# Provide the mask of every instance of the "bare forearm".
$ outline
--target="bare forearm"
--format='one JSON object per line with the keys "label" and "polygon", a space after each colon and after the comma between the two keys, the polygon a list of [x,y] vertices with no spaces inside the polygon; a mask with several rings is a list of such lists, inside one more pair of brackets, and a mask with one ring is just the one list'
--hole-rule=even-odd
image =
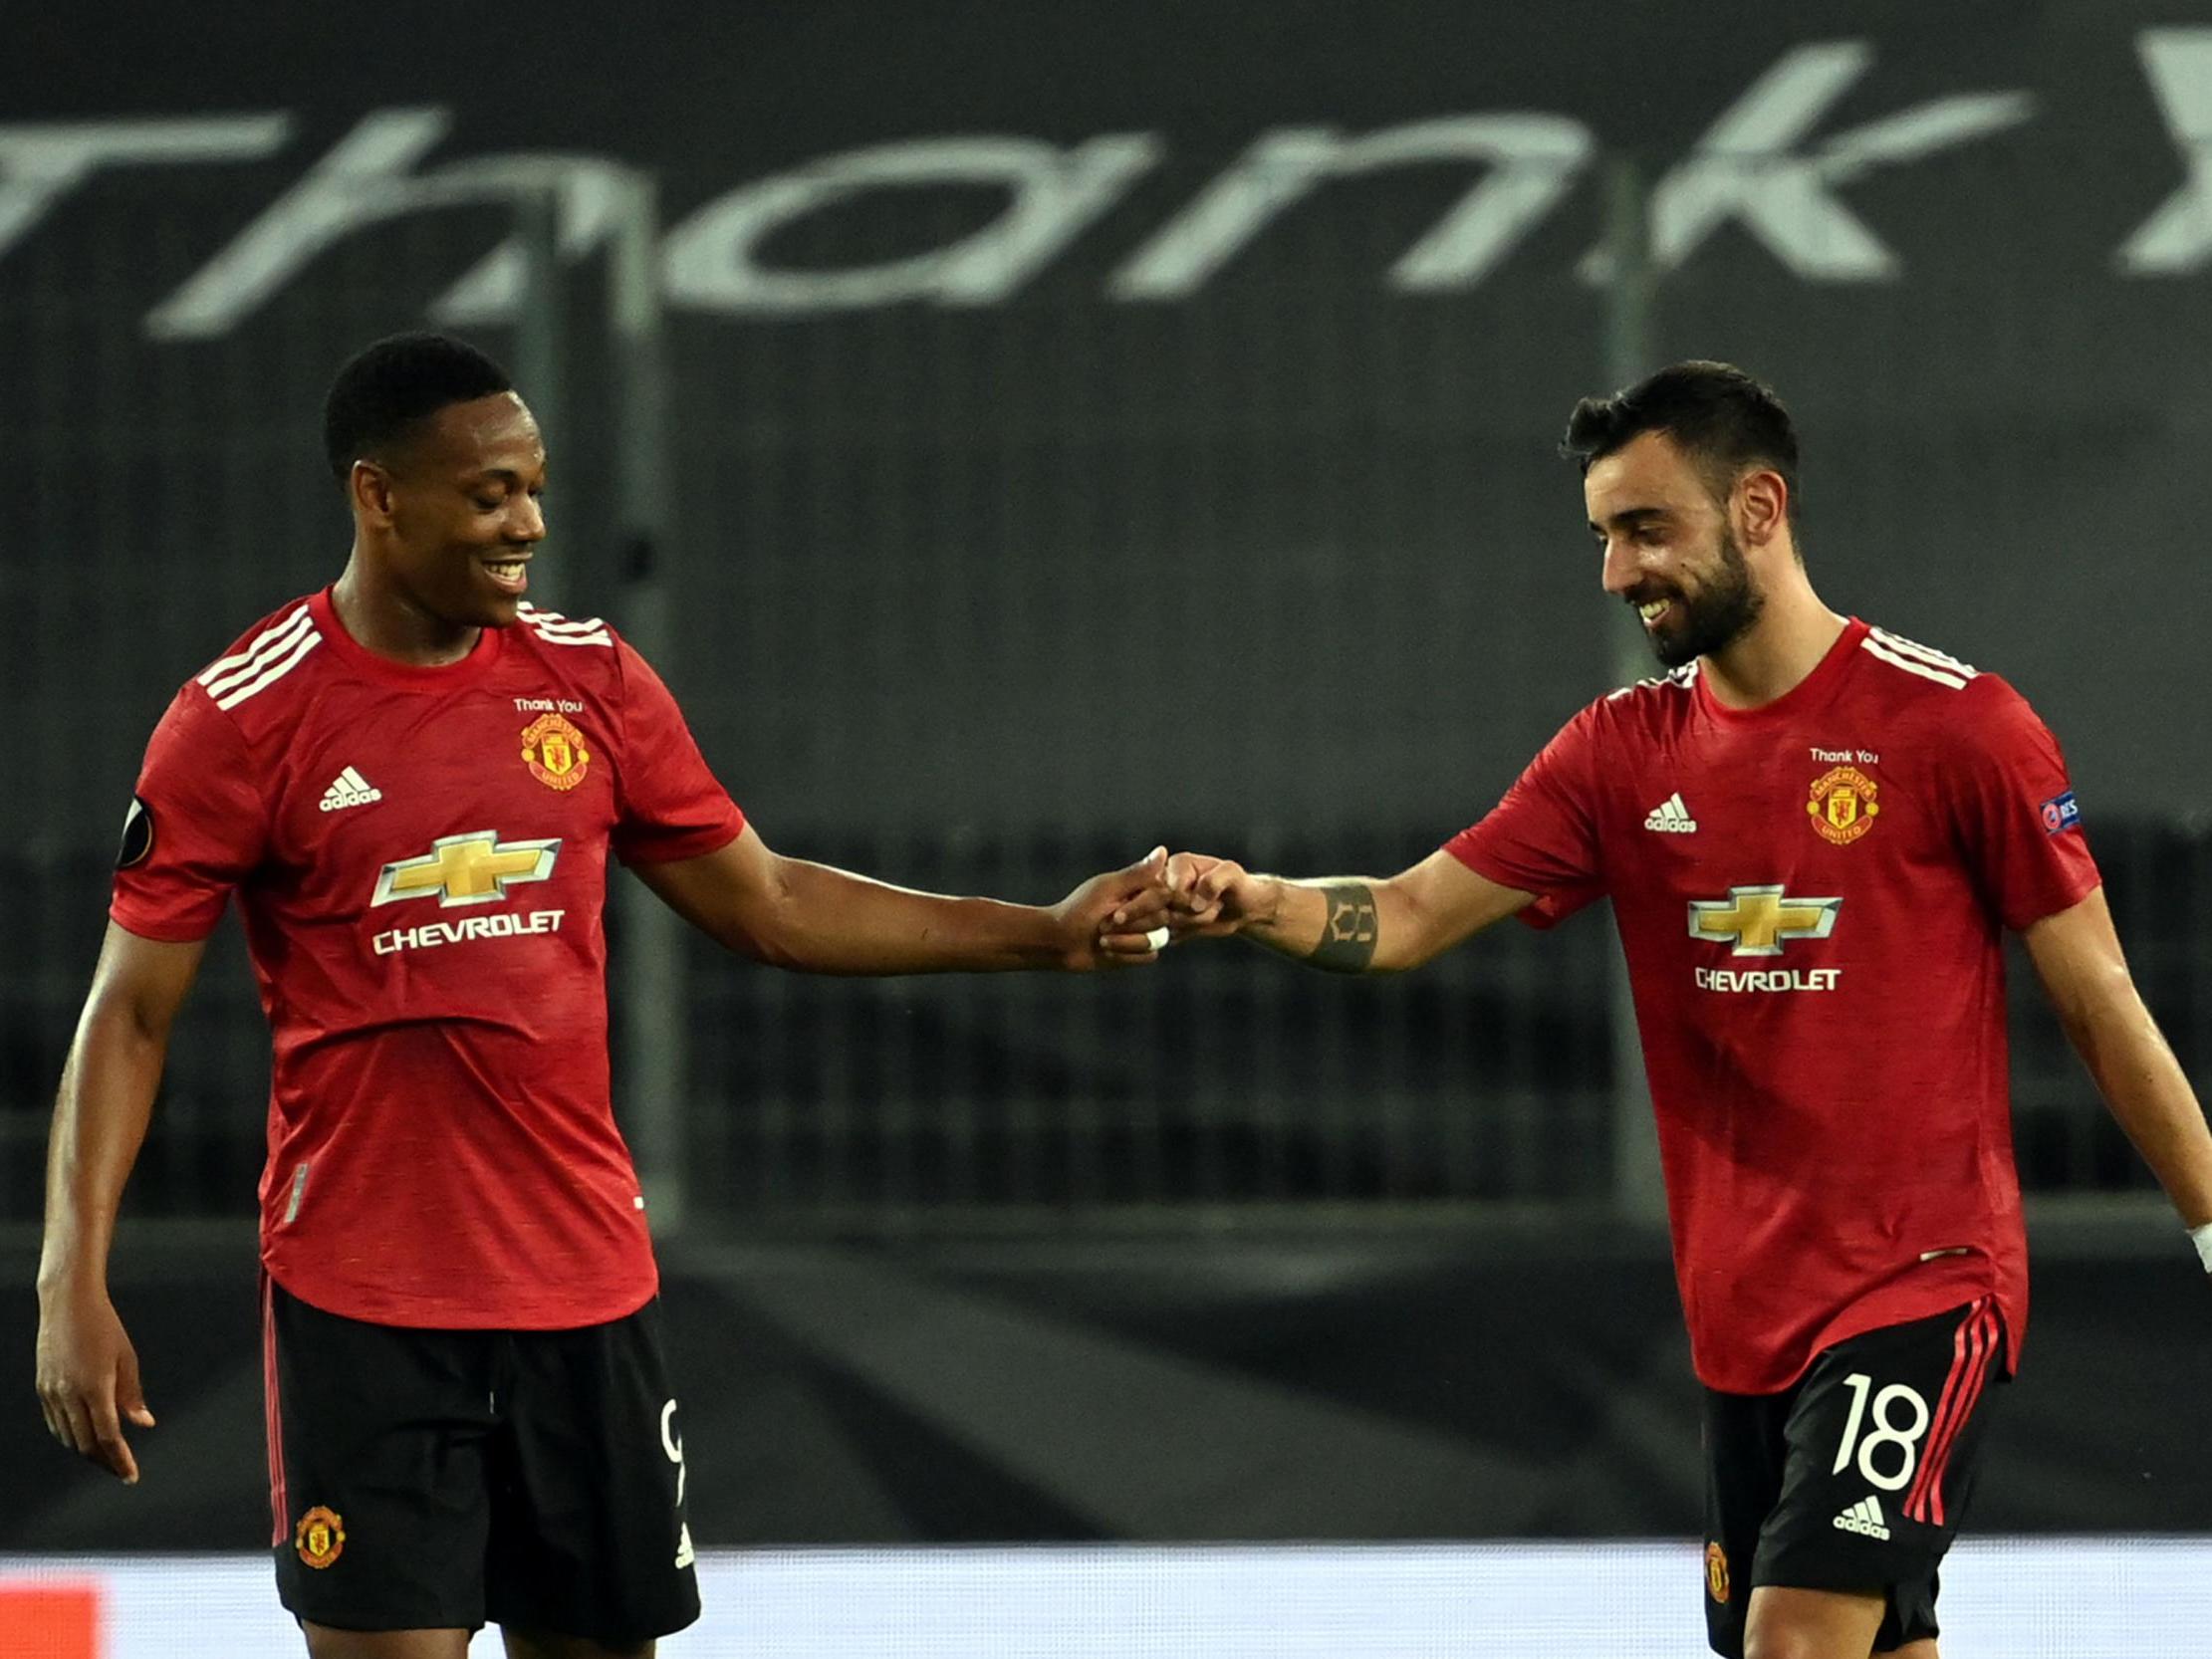
{"label": "bare forearm", "polygon": [[830,974],[864,975],[1043,968],[1078,971],[1156,961],[1159,941],[1149,935],[1167,908],[1164,846],[1122,869],[1094,874],[1052,907],[917,892],[830,866],[776,854],[749,824],[735,840],[698,857],[636,867],[639,877],[680,915],[730,950],[774,966]]}
{"label": "bare forearm", "polygon": [[1392,883],[1367,877],[1331,877],[1297,881],[1263,875],[1255,878],[1271,897],[1241,929],[1241,935],[1275,952],[1326,970],[1345,973],[1392,972],[1418,966],[1430,957],[1415,907]]}
{"label": "bare forearm", "polygon": [[755,953],[778,966],[827,974],[869,975],[954,971],[1012,970],[1058,965],[1066,951],[1065,936],[1048,909],[985,898],[940,895],[910,890],[826,865],[786,858],[781,865],[782,888],[771,925],[761,928]]}
{"label": "bare forearm", "polygon": [[124,1011],[97,1006],[87,1010],[65,1068],[50,1138],[46,1193],[46,1216],[39,1280],[42,1291],[70,1279],[103,1282],[121,1197],[145,1135],[165,1054],[165,1034],[145,1031]]}
{"label": "bare forearm", "polygon": [[2212,1132],[2187,1077],[2151,1016],[2131,987],[2090,1009],[2077,1012],[2066,1020],[2068,1032],[2113,1115],[2157,1177],[2188,1228],[2212,1224]]}

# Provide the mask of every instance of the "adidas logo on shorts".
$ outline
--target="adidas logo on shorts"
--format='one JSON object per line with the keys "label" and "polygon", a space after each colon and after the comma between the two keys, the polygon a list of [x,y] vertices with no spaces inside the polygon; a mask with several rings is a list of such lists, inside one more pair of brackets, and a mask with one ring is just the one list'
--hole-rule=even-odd
{"label": "adidas logo on shorts", "polygon": [[381,791],[372,786],[353,767],[349,766],[329,786],[320,803],[320,811],[327,813],[373,803],[382,800]]}
{"label": "adidas logo on shorts", "polygon": [[1877,1498],[1870,1495],[1835,1518],[1832,1524],[1836,1529],[1882,1540],[1888,1540],[1891,1535]]}

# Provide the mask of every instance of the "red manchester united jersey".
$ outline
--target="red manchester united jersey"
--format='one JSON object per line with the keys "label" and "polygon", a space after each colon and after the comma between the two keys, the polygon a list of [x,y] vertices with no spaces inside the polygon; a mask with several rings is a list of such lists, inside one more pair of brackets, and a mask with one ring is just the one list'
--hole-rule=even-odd
{"label": "red manchester united jersey", "polygon": [[272,1278],[307,1303],[355,1318],[411,1326],[562,1328],[619,1318],[649,1299],[657,1285],[641,1195],[611,1106],[603,916],[609,854],[641,862],[703,855],[739,834],[744,818],[705,766],[666,687],[608,625],[526,608],[515,626],[485,629],[472,655],[448,667],[409,667],[370,653],[348,635],[325,591],[267,617],[176,695],[148,746],[111,915],[132,934],[171,941],[206,937],[235,891],[274,1042],[267,1161],[260,1188],[263,1261]]}
{"label": "red manchester united jersey", "polygon": [[1756,1394],[1788,1387],[1826,1345],[1994,1295],[2017,1352],[2027,1309],[2025,1241],[2011,1133],[2002,934],[2076,904],[2098,884],[2058,744],[2018,693],[2000,679],[1853,619],[1802,684],[1757,710],[1729,710],[1714,699],[1695,665],[1595,702],[1559,733],[1493,812],[1447,845],[1488,879],[1540,895],[1523,916],[1545,927],[1600,894],[1610,896],[1627,959],[1664,1164],[1677,1275],[1698,1374],[1712,1388]]}

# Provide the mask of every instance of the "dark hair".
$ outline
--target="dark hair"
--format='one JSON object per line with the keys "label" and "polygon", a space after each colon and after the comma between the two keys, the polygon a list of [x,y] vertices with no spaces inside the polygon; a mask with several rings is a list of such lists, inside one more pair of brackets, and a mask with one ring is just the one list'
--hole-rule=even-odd
{"label": "dark hair", "polygon": [[448,405],[512,390],[508,373],[488,356],[457,339],[430,333],[409,333],[378,340],[353,356],[339,369],[326,398],[324,432],[327,459],[336,477],[344,484],[356,460],[377,455],[407,436],[414,423]]}
{"label": "dark hair", "polygon": [[1647,430],[1664,432],[1699,468],[1716,498],[1723,500],[1746,467],[1769,467],[1787,484],[1789,515],[1795,519],[1798,496],[1798,442],[1792,417],[1773,390],[1734,365],[1708,360],[1689,360],[1664,367],[1634,385],[1603,398],[1583,398],[1573,410],[1561,448],[1562,456],[1576,460],[1585,474],[1596,461],[1616,451]]}

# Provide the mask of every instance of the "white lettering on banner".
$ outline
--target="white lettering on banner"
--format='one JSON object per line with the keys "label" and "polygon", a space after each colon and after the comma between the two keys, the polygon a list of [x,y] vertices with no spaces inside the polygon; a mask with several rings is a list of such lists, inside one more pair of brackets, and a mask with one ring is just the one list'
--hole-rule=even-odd
{"label": "white lettering on banner", "polygon": [[442,109],[380,110],[364,118],[337,146],[144,321],[151,338],[173,340],[213,338],[229,332],[320,252],[354,228],[427,204],[407,199],[402,172],[443,138],[452,120]]}
{"label": "white lettering on banner", "polygon": [[2124,243],[2115,260],[2121,271],[2138,275],[2186,275],[2212,264],[2212,28],[2147,30],[2137,40],[2138,49],[2168,128],[2188,170],[2187,182]]}
{"label": "white lettering on banner", "polygon": [[1124,264],[1108,283],[1108,296],[1121,300],[1180,300],[1188,297],[1285,210],[1327,180],[1415,163],[1470,162],[1492,169],[1440,222],[1395,263],[1388,277],[1393,287],[1417,293],[1476,287],[1567,191],[1593,151],[1593,139],[1583,123],[1546,114],[1448,118],[1401,125],[1348,140],[1327,127],[1284,128],[1261,135],[1235,164]]}
{"label": "white lettering on banner", "polygon": [[[1661,271],[1676,267],[1722,224],[1735,218],[1801,277],[1835,283],[1893,279],[1901,270],[1897,257],[1832,192],[1880,164],[1909,160],[2019,124],[2029,118],[2035,103],[2028,93],[1960,95],[1923,104],[1832,137],[1812,156],[1793,153],[1797,145],[1872,64],[1873,49],[1863,41],[1836,41],[1791,50],[1715,122],[1687,160],[1662,177],[1651,197],[1651,257]],[[1582,263],[1585,279],[1601,283],[1610,273],[1610,255],[1598,248]]]}
{"label": "white lettering on banner", "polygon": [[559,931],[566,910],[553,909],[530,912],[526,916],[509,913],[470,916],[452,921],[432,921],[415,926],[390,929],[373,936],[372,947],[378,956],[409,950],[439,947],[464,941],[540,934]]}
{"label": "white lettering on banner", "polygon": [[[622,168],[603,157],[545,152],[498,154],[456,162],[419,177],[407,171],[446,135],[452,122],[449,112],[434,108],[379,111],[365,118],[303,177],[145,320],[146,333],[159,340],[208,339],[229,333],[330,247],[362,228],[399,216],[438,207],[508,200],[533,187],[555,192],[558,242],[564,257],[579,258],[607,238],[615,219]],[[512,315],[521,290],[521,253],[511,240],[500,245],[429,308],[437,321],[453,324],[499,321]]]}
{"label": "white lettering on banner", "polygon": [[290,134],[291,117],[283,113],[222,117],[0,125],[0,256],[26,235],[56,202],[103,167],[152,164],[169,165],[259,159],[279,149]]}
{"label": "white lettering on banner", "polygon": [[[468,196],[503,197],[526,189],[551,190],[555,206],[555,241],[563,259],[574,262],[613,239],[619,223],[622,196],[632,177],[630,170],[609,158],[580,154],[521,152],[448,165],[433,176],[436,186]],[[447,326],[510,323],[519,312],[527,286],[525,254],[518,238],[509,238],[462,277],[428,309],[433,320]]]}
{"label": "white lettering on banner", "polygon": [[[659,248],[672,304],[732,316],[793,317],[919,301],[956,307],[1005,304],[1120,202],[1169,152],[1163,133],[1128,130],[1062,145],[1026,135],[965,135],[892,142],[817,159],[725,192],[670,230]],[[1726,224],[1739,223],[1803,281],[1851,284],[1896,278],[1902,261],[1838,193],[1876,168],[1905,163],[2022,125],[2038,106],[2025,90],[1936,97],[1822,139],[1812,133],[1872,69],[1872,46],[1853,38],[1794,47],[1761,75],[1651,190],[1651,255],[1660,271],[1678,266]],[[1290,210],[1329,182],[1434,162],[1482,167],[1484,173],[1387,271],[1388,286],[1409,293],[1471,290],[1494,273],[1589,171],[1596,152],[1589,128],[1562,114],[1516,112],[1441,116],[1350,136],[1324,124],[1272,127],[1134,249],[1106,282],[1106,298],[1127,304],[1190,298]],[[413,171],[453,128],[447,108],[374,109],[143,320],[155,340],[206,340],[230,334],[335,244],[365,228],[408,214],[550,191],[560,257],[579,260],[615,239],[639,174],[609,156],[548,151],[490,153]],[[0,257],[46,221],[55,205],[107,167],[255,161],[283,148],[294,118],[282,112],[222,117],[0,124]],[[2180,276],[2212,266],[2212,28],[2142,30],[2135,46],[2187,177],[2112,257],[2124,277]],[[854,268],[775,269],[761,250],[778,229],[877,190],[1003,189],[1008,203],[992,221],[945,245],[901,259]],[[523,253],[502,215],[488,215],[487,253],[426,308],[441,324],[494,323],[513,318],[523,284]],[[1603,280],[1608,254],[1598,248],[1580,263],[1586,279]]]}
{"label": "white lettering on banner", "polygon": [[1840,982],[1841,969],[1783,970],[1733,970],[1696,967],[1694,971],[1696,985],[1702,989],[1733,993],[1825,992],[1835,990]]}
{"label": "white lettering on banner", "polygon": [[[1003,302],[1114,203],[1164,152],[1155,135],[1138,133],[1096,137],[1069,150],[1029,137],[979,137],[920,140],[853,151],[742,187],[704,206],[670,233],[663,247],[670,296],[702,310],[784,316],[922,300],[971,307]],[[992,223],[943,248],[874,266],[837,271],[775,271],[758,264],[754,252],[769,233],[810,213],[869,189],[985,184],[1010,191],[1009,207]]]}

